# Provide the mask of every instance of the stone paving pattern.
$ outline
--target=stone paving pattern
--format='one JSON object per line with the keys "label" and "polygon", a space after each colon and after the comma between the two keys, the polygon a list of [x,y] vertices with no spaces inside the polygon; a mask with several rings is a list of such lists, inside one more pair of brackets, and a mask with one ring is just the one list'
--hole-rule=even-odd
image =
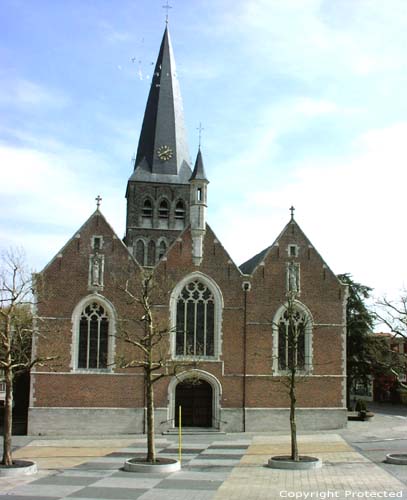
{"label": "stone paving pattern", "polygon": [[[144,474],[121,471],[125,459],[145,455],[145,438],[105,439],[35,440],[15,452],[13,457],[34,459],[41,469],[37,475],[24,478],[0,478],[0,498],[11,498],[15,500],[51,500],[74,499],[122,500],[129,499],[152,500],[164,499],[169,500],[245,500],[289,498],[306,498],[305,493],[314,493],[307,498],[378,498],[374,493],[394,493],[394,498],[407,498],[407,487],[392,475],[354,450],[337,434],[323,433],[299,436],[299,446],[301,454],[317,456],[323,460],[323,468],[309,471],[290,471],[274,470],[265,466],[271,455],[288,454],[290,445],[289,435],[249,435],[243,439],[234,439],[233,434],[222,440],[215,435],[197,437],[184,443],[182,471],[165,474]],[[178,449],[174,439],[158,438],[157,449],[160,456],[178,458]]]}

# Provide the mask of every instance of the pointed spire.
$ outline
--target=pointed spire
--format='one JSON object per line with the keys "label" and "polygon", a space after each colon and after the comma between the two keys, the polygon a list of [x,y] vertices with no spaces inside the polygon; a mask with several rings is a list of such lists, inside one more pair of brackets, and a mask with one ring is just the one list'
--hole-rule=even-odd
{"label": "pointed spire", "polygon": [[179,175],[182,170],[190,169],[190,159],[185,130],[183,108],[179,85],[176,75],[176,68],[169,33],[168,26],[166,26],[155,68],[144,116],[135,163],[135,175],[139,169],[144,171],[143,180],[148,180],[145,174],[164,174]]}
{"label": "pointed spire", "polygon": [[199,148],[193,172],[189,180],[191,181],[194,180],[200,180],[205,181],[209,183],[208,179],[207,179],[204,167],[202,156],[201,149]]}

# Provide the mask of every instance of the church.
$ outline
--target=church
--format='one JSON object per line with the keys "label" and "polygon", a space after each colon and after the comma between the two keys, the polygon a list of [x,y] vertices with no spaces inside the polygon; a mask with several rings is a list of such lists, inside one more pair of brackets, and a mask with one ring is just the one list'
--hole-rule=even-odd
{"label": "church", "polygon": [[170,431],[179,425],[179,406],[182,410],[182,426],[233,432],[287,430],[289,426],[289,397],[284,383],[294,356],[286,338],[292,320],[287,317],[287,295],[295,291],[295,321],[300,333],[295,356],[297,363],[297,424],[299,429],[308,430],[340,428],[346,426],[346,311],[347,289],[330,269],[298,225],[292,208],[286,225],[269,246],[238,267],[206,221],[209,184],[201,147],[191,163],[185,129],[181,96],[169,31],[166,25],[151,83],[134,164],[126,189],[127,211],[125,237],[118,236],[103,215],[98,197],[97,208],[42,271],[35,276],[38,319],[33,344],[34,354],[55,357],[47,365],[35,367],[31,375],[28,433],[32,435],[145,433],[146,389],[142,369],[126,367],[121,362],[131,349],[120,334],[138,316],[125,291],[136,290],[147,272],[158,287],[151,310],[160,323],[169,325],[167,337],[157,347],[181,368],[175,373],[169,373],[154,384],[156,432]]}

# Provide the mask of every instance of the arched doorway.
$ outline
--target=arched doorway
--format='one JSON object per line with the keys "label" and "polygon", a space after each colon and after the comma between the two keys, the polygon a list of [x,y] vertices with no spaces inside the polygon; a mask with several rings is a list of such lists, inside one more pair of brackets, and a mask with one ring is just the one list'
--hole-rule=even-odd
{"label": "arched doorway", "polygon": [[187,379],[177,384],[175,392],[175,425],[179,426],[179,407],[182,407],[181,413],[182,417],[181,421],[183,427],[212,427],[212,405],[213,397],[212,386],[204,380],[200,379],[196,380]]}

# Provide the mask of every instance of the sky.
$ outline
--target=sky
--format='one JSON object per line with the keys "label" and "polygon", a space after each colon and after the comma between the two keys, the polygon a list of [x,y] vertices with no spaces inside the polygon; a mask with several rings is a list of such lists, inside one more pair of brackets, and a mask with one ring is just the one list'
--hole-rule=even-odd
{"label": "sky", "polygon": [[[191,157],[194,161],[198,145],[198,125],[202,122],[202,152],[209,183],[207,220],[238,266],[274,241],[290,218],[289,206],[295,206],[295,218],[334,273],[351,273],[355,280],[373,288],[375,296],[397,297],[407,284],[405,254],[399,250],[407,248],[406,212],[407,160],[407,6],[406,0],[185,0],[170,1],[169,24],[183,101]],[[96,195],[103,196],[101,210],[121,238],[125,229],[125,190],[137,144],[153,69],[165,25],[165,0],[2,0],[0,19],[0,247],[24,246],[30,268],[40,271],[94,211]]]}

